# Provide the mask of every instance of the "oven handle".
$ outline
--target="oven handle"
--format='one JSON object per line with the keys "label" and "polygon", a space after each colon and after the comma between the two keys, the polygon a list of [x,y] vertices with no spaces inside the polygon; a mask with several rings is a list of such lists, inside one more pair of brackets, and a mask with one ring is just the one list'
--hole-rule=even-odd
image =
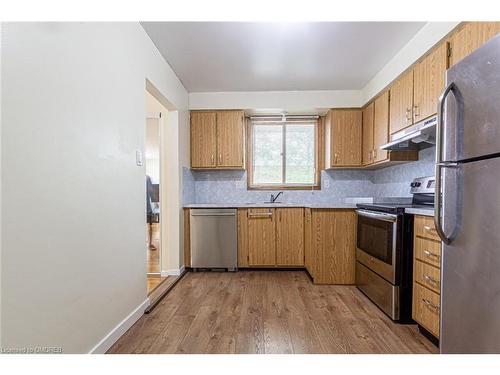
{"label": "oven handle", "polygon": [[372,211],[362,210],[356,210],[356,213],[360,216],[362,216],[379,220],[390,222],[396,222],[397,220],[397,215],[381,213]]}

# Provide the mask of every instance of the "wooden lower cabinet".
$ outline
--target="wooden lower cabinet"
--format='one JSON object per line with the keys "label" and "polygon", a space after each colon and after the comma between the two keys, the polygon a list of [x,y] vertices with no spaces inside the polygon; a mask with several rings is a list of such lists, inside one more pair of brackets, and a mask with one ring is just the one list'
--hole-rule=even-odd
{"label": "wooden lower cabinet", "polygon": [[441,243],[435,238],[433,217],[421,216],[416,215],[414,222],[414,251],[413,274],[413,293],[412,316],[415,321],[437,338],[439,338],[440,314],[440,293],[441,289],[440,280],[440,267]]}
{"label": "wooden lower cabinet", "polygon": [[183,213],[183,217],[184,235],[183,239],[184,243],[184,266],[187,267],[191,267],[191,261],[190,238],[190,209],[188,208],[184,208]]}
{"label": "wooden lower cabinet", "polygon": [[238,268],[281,267],[305,267],[313,279],[314,283],[321,284],[354,284],[355,280],[356,216],[354,210],[350,209],[273,208],[240,208],[238,212]]}
{"label": "wooden lower cabinet", "polygon": [[242,268],[251,267],[304,267],[304,208],[253,208],[245,209],[238,209],[238,267]]}
{"label": "wooden lower cabinet", "polygon": [[305,262],[308,270],[316,284],[355,284],[355,260],[356,238],[356,215],[354,210],[346,209],[311,209],[311,224],[306,224],[306,229],[310,229],[309,237],[310,247],[306,252],[306,258]]}
{"label": "wooden lower cabinet", "polygon": [[304,266],[304,208],[280,208],[276,210],[277,217],[276,228],[276,266]]}
{"label": "wooden lower cabinet", "polygon": [[276,242],[275,215],[275,209],[271,208],[253,208],[247,210],[248,252],[248,265],[251,266],[263,267],[276,265]]}
{"label": "wooden lower cabinet", "polygon": [[314,274],[314,267],[313,269],[314,264],[312,250],[312,212],[311,208],[305,208],[304,211],[304,266],[311,276]]}

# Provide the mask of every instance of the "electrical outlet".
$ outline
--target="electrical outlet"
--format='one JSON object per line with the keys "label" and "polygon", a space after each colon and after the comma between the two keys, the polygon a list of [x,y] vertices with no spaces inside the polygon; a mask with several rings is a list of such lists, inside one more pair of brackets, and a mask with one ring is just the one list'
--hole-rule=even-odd
{"label": "electrical outlet", "polygon": [[237,181],[235,181],[235,187],[238,189],[243,189],[245,186],[245,181],[239,180]]}
{"label": "electrical outlet", "polygon": [[330,183],[329,179],[325,179],[324,182],[324,188],[329,188],[330,184]]}

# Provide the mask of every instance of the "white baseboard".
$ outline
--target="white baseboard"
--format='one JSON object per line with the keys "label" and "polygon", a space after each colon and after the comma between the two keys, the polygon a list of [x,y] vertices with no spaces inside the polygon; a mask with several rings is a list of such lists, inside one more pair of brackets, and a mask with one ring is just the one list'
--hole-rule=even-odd
{"label": "white baseboard", "polygon": [[178,276],[182,274],[184,272],[185,268],[183,265],[181,268],[177,269],[162,270],[161,273],[161,277],[174,276]]}
{"label": "white baseboard", "polygon": [[89,354],[104,354],[125,332],[143,315],[145,310],[150,304],[149,297],[144,301],[122,321],[105,336],[94,348],[90,350]]}

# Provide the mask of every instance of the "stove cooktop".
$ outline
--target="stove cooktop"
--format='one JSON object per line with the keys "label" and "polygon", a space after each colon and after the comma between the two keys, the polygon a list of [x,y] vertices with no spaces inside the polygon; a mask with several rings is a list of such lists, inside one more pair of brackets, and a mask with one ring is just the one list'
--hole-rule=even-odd
{"label": "stove cooktop", "polygon": [[433,208],[433,205],[417,204],[409,203],[405,202],[400,203],[396,202],[386,203],[388,202],[379,203],[375,202],[373,203],[367,203],[357,204],[357,208],[363,209],[382,212],[393,213],[404,213],[406,208]]}

